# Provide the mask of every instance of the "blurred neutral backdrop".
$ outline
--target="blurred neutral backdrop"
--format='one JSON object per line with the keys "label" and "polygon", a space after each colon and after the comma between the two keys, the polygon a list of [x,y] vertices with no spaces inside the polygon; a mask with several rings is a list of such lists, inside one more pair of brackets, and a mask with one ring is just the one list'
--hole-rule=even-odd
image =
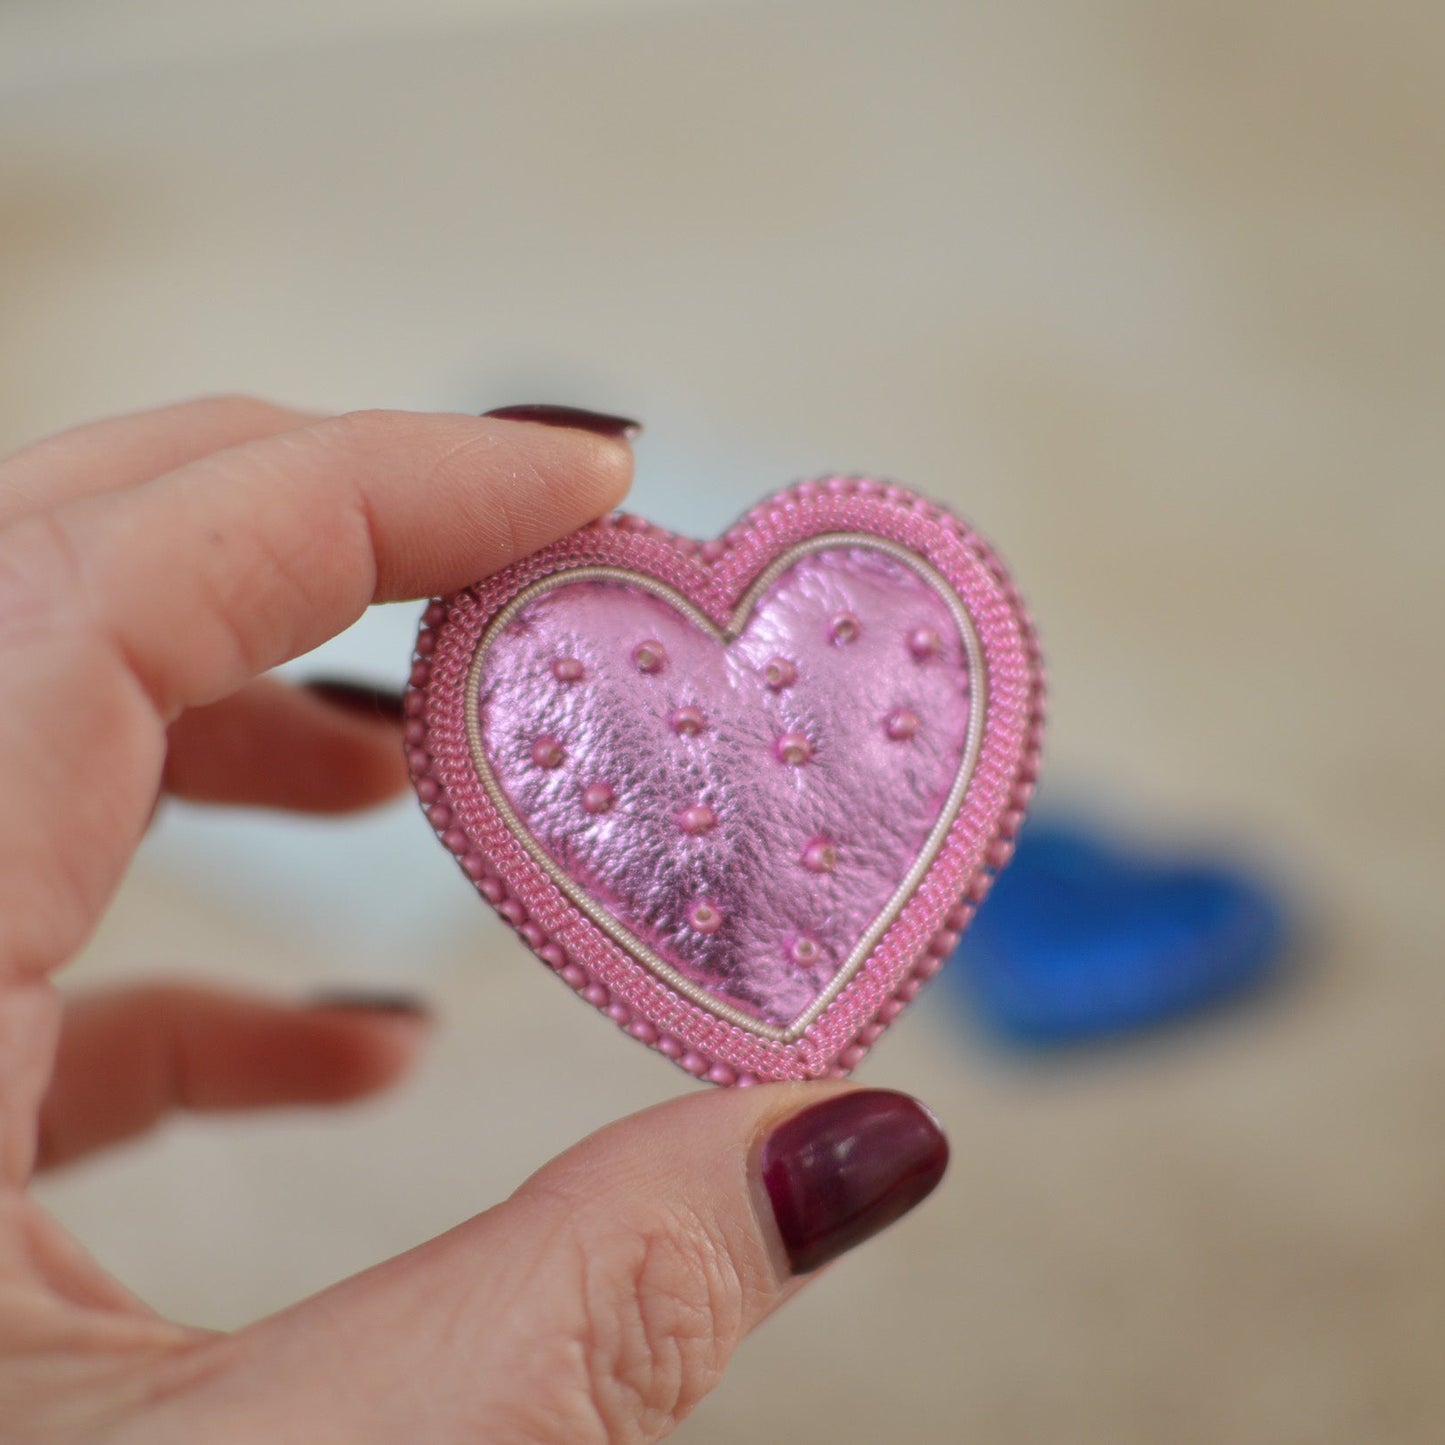
{"label": "blurred neutral backdrop", "polygon": [[[939,1111],[956,1145],[950,1180],[920,1213],[832,1272],[755,1338],[679,1440],[1063,1445],[1425,1445],[1445,1438],[1445,1004],[1439,876],[1445,859],[1441,657],[1445,314],[1445,8],[1276,0],[694,3],[614,0],[262,0],[228,8],[165,0],[0,0],[0,450],[103,413],[203,392],[245,390],[320,407],[578,402],[644,417],[635,506],[667,525],[708,534],[775,485],[829,468],[884,471],[952,504],[1001,544],[1035,606],[1050,654],[1054,699],[1045,799],[1095,810],[1159,849],[1200,841],[1268,862],[1301,902],[1308,924],[1291,981],[1265,1001],[1143,1043],[1046,1060],[1009,1058],[938,988],[886,1037],[859,1077],[916,1091]],[[492,920],[408,803],[345,827],[169,809],[72,981],[187,970],[301,993],[334,984],[419,988],[444,1014],[433,1057],[400,1095],[344,1115],[189,1122],[44,1183],[42,1197],[130,1285],[161,1308],[214,1327],[240,1323],[444,1228],[503,1195],[542,1160],[609,1118],[693,1086],[572,999]],[[418,608],[388,609],[301,666],[400,682]]]}

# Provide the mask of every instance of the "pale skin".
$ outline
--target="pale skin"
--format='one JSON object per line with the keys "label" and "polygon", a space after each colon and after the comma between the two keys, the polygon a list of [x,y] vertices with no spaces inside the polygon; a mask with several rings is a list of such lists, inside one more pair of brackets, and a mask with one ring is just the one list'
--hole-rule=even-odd
{"label": "pale skin", "polygon": [[[171,1111],[338,1102],[382,1088],[406,1073],[424,1044],[427,1023],[415,1016],[310,1008],[250,994],[171,985],[65,997],[54,976],[93,931],[162,795],[337,813],[379,802],[406,786],[395,730],[262,675],[345,628],[372,602],[441,594],[490,573],[618,504],[631,476],[626,443],[577,430],[463,416],[378,412],[322,418],[243,398],[217,398],[114,419],[60,434],[0,463],[0,1441],[164,1445],[507,1442],[644,1442],[663,1437],[717,1381],[741,1338],[796,1290],[750,1164],[769,1129],[839,1086],[807,1085],[694,1093],[602,1130],[547,1165],[506,1200],[433,1240],[230,1336],[170,1323],[130,1294],[35,1204],[26,1187],[35,1171],[142,1132]],[[456,1147],[477,1146],[458,1117]]]}

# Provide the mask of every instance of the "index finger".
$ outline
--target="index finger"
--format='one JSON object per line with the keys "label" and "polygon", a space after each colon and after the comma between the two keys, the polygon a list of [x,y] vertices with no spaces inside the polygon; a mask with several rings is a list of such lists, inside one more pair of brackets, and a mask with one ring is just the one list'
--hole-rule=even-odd
{"label": "index finger", "polygon": [[211,702],[350,625],[370,602],[452,591],[568,532],[617,503],[630,478],[631,452],[623,441],[579,430],[459,415],[366,412],[331,419],[223,451],[126,491],[78,500],[0,531],[0,793],[8,799],[0,839],[0,976],[47,968],[80,944],[117,879],[151,808],[163,761],[164,725],[185,707]]}

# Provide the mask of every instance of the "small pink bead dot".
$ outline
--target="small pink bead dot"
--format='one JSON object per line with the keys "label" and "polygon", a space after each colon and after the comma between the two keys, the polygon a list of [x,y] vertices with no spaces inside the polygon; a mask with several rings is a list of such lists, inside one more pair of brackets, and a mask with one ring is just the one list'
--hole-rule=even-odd
{"label": "small pink bead dot", "polygon": [[696,1076],[700,1077],[705,1074],[709,1066],[706,1059],[694,1051],[689,1051],[680,1058],[679,1062],[686,1071]]}
{"label": "small pink bead dot", "polygon": [[917,972],[920,977],[925,979],[932,978],[942,967],[945,961],[946,954],[938,956],[927,956],[921,959],[917,967]]}
{"label": "small pink bead dot", "polygon": [[679,817],[679,825],[685,833],[694,836],[702,836],[712,831],[716,824],[717,820],[713,809],[703,803],[687,807]]}
{"label": "small pink bead dot", "polygon": [[759,1081],[756,1075],[748,1072],[738,1073],[735,1083],[735,1087],[740,1088],[746,1088],[756,1086]]}
{"label": "small pink bead dot", "polygon": [[418,718],[411,718],[406,722],[403,732],[404,741],[414,746],[419,745],[426,739],[426,728],[424,722]]}
{"label": "small pink bead dot", "polygon": [[693,905],[688,916],[689,925],[697,932],[707,934],[715,933],[721,926],[723,920],[721,912],[709,902],[701,901]]}
{"label": "small pink bead dot", "polygon": [[951,909],[945,920],[947,927],[960,933],[968,926],[974,914],[974,910],[972,906],[966,903],[960,903]]}
{"label": "small pink bead dot", "polygon": [[998,839],[989,845],[985,853],[985,860],[992,869],[1002,869],[1013,856],[1014,846],[1010,840],[1004,839]]}
{"label": "small pink bead dot", "polygon": [[588,785],[582,794],[582,807],[590,814],[602,814],[611,810],[615,800],[615,792],[609,784],[599,782]]}
{"label": "small pink bead dot", "polygon": [[871,1022],[859,1031],[859,1039],[866,1046],[870,1046],[880,1038],[885,1030],[881,1024]]}
{"label": "small pink bead dot", "polygon": [[796,681],[797,671],[795,664],[790,660],[781,656],[774,656],[765,664],[764,675],[767,686],[774,691],[781,691],[791,686]]}
{"label": "small pink bead dot", "polygon": [[927,948],[927,953],[941,959],[950,955],[957,946],[961,936],[959,932],[949,928],[945,928],[937,932],[929,941]]}
{"label": "small pink bead dot", "polygon": [[966,891],[966,897],[975,905],[984,902],[992,886],[992,876],[987,873],[979,873],[970,883]]}
{"label": "small pink bead dot", "polygon": [[904,741],[912,739],[916,735],[919,725],[919,718],[908,709],[899,709],[889,714],[885,722],[885,730],[888,737],[895,741]]}
{"label": "small pink bead dot", "polygon": [[588,985],[588,977],[584,970],[576,964],[568,963],[559,970],[559,976],[571,987],[575,990],[580,990]]}
{"label": "small pink bead dot", "polygon": [[857,485],[857,491],[860,496],[871,497],[877,497],[883,495],[884,487],[880,481],[872,478],[860,478]]}
{"label": "small pink bead dot", "polygon": [[524,907],[516,898],[506,897],[498,906],[498,913],[510,924],[514,927],[519,927],[528,920]]}
{"label": "small pink bead dot", "polygon": [[434,628],[439,626],[446,620],[447,610],[445,604],[438,601],[430,603],[423,615],[423,621],[426,626]]}
{"label": "small pink bead dot", "polygon": [[792,732],[781,735],[776,745],[776,754],[779,760],[790,766],[800,766],[808,762],[813,754],[812,744],[806,735],[798,732]]}
{"label": "small pink bead dot", "polygon": [[[413,774],[424,774],[429,765],[430,759],[426,749],[419,747],[407,749],[407,758],[409,767]],[[418,782],[418,788],[419,794],[422,784]]]}
{"label": "small pink bead dot", "polygon": [[430,666],[428,662],[419,660],[414,663],[409,676],[410,684],[414,687],[420,688],[425,686],[430,673]]}
{"label": "small pink bead dot", "polygon": [[418,717],[423,714],[425,707],[425,697],[421,692],[411,691],[405,695],[403,707],[405,715],[409,717]]}
{"label": "small pink bead dot", "polygon": [[595,1007],[602,1008],[607,1006],[611,1000],[607,989],[600,984],[592,983],[581,991],[581,995],[587,1002]]}
{"label": "small pink bead dot", "polygon": [[632,660],[637,669],[644,674],[656,674],[662,671],[666,662],[666,653],[661,643],[652,639],[640,643],[633,651]]}
{"label": "small pink bead dot", "polygon": [[540,949],[547,942],[547,936],[541,927],[534,922],[528,921],[520,926],[519,933],[528,946],[535,951]]}
{"label": "small pink bead dot", "polygon": [[439,831],[444,831],[449,827],[452,821],[452,811],[446,803],[438,802],[427,809],[427,815],[433,827]]}
{"label": "small pink bead dot", "polygon": [[941,651],[942,641],[937,631],[931,628],[921,627],[913,630],[908,637],[908,647],[911,654],[916,660],[922,661],[935,656]]}
{"label": "small pink bead dot", "polygon": [[805,967],[816,963],[822,956],[823,950],[816,940],[806,936],[802,936],[794,940],[789,951],[790,957],[794,963]]}
{"label": "small pink bead dot", "polygon": [[569,656],[554,659],[551,668],[552,674],[557,681],[567,683],[578,681],[584,676],[584,667],[579,659]]}
{"label": "small pink bead dot", "polygon": [[479,885],[480,890],[490,903],[498,906],[507,896],[505,886],[497,876],[490,876],[482,879]]}
{"label": "small pink bead dot", "polygon": [[655,1026],[645,1019],[635,1019],[629,1026],[628,1031],[633,1037],[646,1044],[652,1044],[657,1040],[658,1034]]}
{"label": "small pink bead dot", "polygon": [[436,635],[434,631],[427,630],[420,633],[417,639],[415,649],[420,656],[429,656],[434,653],[436,645]]}
{"label": "small pink bead dot", "polygon": [[719,1063],[712,1066],[705,1075],[706,1079],[713,1084],[725,1087],[730,1086],[736,1081],[736,1074],[731,1068],[724,1064]]}
{"label": "small pink bead dot", "polygon": [[638,514],[621,514],[618,524],[624,529],[631,532],[639,533],[647,531],[650,525],[646,518]]}
{"label": "small pink bead dot", "polygon": [[846,1049],[840,1056],[839,1062],[845,1068],[851,1070],[857,1067],[866,1055],[867,1050],[863,1047],[855,1044]]}
{"label": "small pink bead dot", "polygon": [[836,869],[838,858],[836,845],[826,839],[819,838],[811,841],[804,850],[802,860],[805,867],[811,871],[819,873],[831,873]]}
{"label": "small pink bead dot", "polygon": [[434,803],[440,796],[440,786],[435,779],[428,777],[423,777],[416,783],[416,789],[418,796],[423,803]]}
{"label": "small pink bead dot", "polygon": [[691,737],[700,734],[706,727],[706,717],[698,707],[689,705],[678,708],[671,714],[670,723],[673,731],[681,736]]}
{"label": "small pink bead dot", "polygon": [[548,966],[555,970],[561,970],[567,963],[567,958],[564,950],[558,945],[554,943],[548,943],[538,950],[539,956]]}
{"label": "small pink bead dot", "polygon": [[473,852],[467,854],[462,860],[462,867],[467,874],[475,880],[479,880],[486,876],[486,861],[480,853]]}
{"label": "small pink bead dot", "polygon": [[720,559],[726,552],[726,546],[721,540],[713,539],[706,542],[702,545],[700,555],[705,562],[713,563]]}
{"label": "small pink bead dot", "polygon": [[547,769],[555,769],[563,763],[566,755],[565,750],[559,741],[554,737],[547,735],[537,739],[533,744],[531,750],[532,761],[538,766]]}
{"label": "small pink bead dot", "polygon": [[916,997],[922,986],[922,981],[915,976],[904,981],[896,991],[896,997],[904,1002],[910,1002]]}
{"label": "small pink bead dot", "polygon": [[1023,821],[1024,815],[1021,809],[1011,808],[1000,817],[998,826],[1000,834],[1005,838],[1012,838],[1016,836]]}
{"label": "small pink bead dot", "polygon": [[657,1050],[665,1056],[672,1059],[679,1059],[683,1052],[683,1047],[679,1040],[671,1036],[663,1035],[658,1038],[656,1045]]}
{"label": "small pink bead dot", "polygon": [[878,1009],[878,1019],[886,1024],[893,1022],[903,1010],[904,1004],[900,999],[890,998]]}
{"label": "small pink bead dot", "polygon": [[842,645],[854,642],[861,633],[861,625],[857,617],[846,611],[834,616],[829,625],[829,637],[834,644]]}
{"label": "small pink bead dot", "polygon": [[463,854],[469,846],[469,841],[466,835],[461,829],[453,827],[445,832],[442,839],[444,846],[450,851],[456,854]]}

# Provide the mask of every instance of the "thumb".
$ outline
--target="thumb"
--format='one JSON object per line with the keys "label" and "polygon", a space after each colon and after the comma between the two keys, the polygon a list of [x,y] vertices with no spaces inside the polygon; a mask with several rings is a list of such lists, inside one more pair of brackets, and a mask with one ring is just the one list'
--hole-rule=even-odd
{"label": "thumb", "polygon": [[256,1439],[365,1442],[627,1442],[655,1440],[668,1433],[716,1383],[741,1339],[798,1288],[803,1277],[904,1214],[935,1188],[947,1163],[947,1143],[932,1116],[912,1098],[893,1092],[814,1084],[717,1091],[675,1100],[606,1128],[545,1166],[504,1203],[430,1243],[354,1278],[216,1347],[239,1352],[228,1368],[205,1371],[199,1389],[230,1425],[254,1414]]}

